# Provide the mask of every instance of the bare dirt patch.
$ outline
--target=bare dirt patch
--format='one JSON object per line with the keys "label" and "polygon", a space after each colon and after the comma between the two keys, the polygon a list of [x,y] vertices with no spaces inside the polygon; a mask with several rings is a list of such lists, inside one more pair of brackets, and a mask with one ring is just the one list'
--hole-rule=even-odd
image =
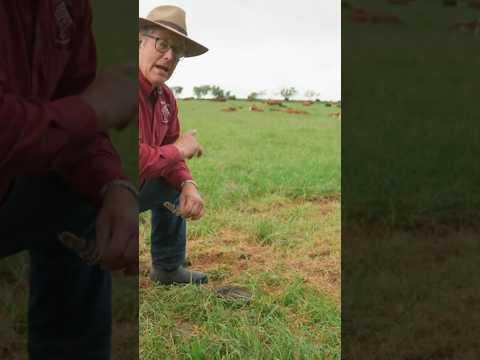
{"label": "bare dirt patch", "polygon": [[[341,273],[340,266],[340,216],[335,231],[327,231],[320,225],[317,230],[310,234],[311,239],[307,242],[288,248],[260,244],[255,241],[255,235],[247,231],[224,227],[214,235],[199,237],[188,243],[188,254],[192,269],[204,271],[211,274],[210,281],[207,287],[214,287],[241,282],[245,275],[259,276],[262,274],[282,271],[281,276],[286,278],[299,277],[313,288],[332,297],[336,302],[340,302]],[[281,200],[266,204],[259,203],[239,210],[240,213],[266,217],[274,216],[280,212],[286,212],[301,207],[308,207],[309,211],[309,221],[316,222],[324,221],[327,216],[335,216],[334,211],[339,211],[340,201],[340,195],[332,195],[308,200]],[[147,288],[151,286],[148,276],[150,268],[150,258],[149,247],[142,240],[140,254],[140,288]],[[273,293],[282,289],[289,284],[282,283],[278,286],[272,285],[266,290]]]}
{"label": "bare dirt patch", "polygon": [[[333,233],[323,233],[321,228],[310,236],[314,237],[313,245],[301,244],[293,248],[286,249],[279,247],[258,244],[253,239],[253,235],[245,231],[223,228],[215,237],[216,244],[215,249],[205,249],[202,239],[196,240],[190,247],[191,259],[195,267],[207,271],[221,268],[228,271],[229,275],[222,279],[221,283],[238,280],[245,272],[256,274],[274,271],[281,269],[286,273],[301,277],[312,287],[330,295],[339,303],[340,297],[341,274],[340,267],[340,223],[338,223],[338,231]],[[291,209],[300,206],[313,206],[312,221],[316,221],[332,214],[339,206],[339,196],[332,196],[328,198],[319,198],[312,201],[304,201],[278,202],[265,207],[261,206],[254,207],[248,210],[262,216],[271,213],[276,214],[280,210]]]}

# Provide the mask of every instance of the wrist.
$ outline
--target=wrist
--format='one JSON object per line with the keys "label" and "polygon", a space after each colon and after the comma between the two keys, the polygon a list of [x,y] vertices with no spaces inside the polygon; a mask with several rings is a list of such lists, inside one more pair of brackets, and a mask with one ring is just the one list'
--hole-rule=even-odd
{"label": "wrist", "polygon": [[198,191],[198,184],[193,180],[184,180],[183,182],[182,180],[181,186],[182,190],[186,185],[189,185],[194,186]]}
{"label": "wrist", "polygon": [[173,144],[179,153],[182,160],[185,160],[186,156],[184,151],[181,147],[174,143],[175,144]]}

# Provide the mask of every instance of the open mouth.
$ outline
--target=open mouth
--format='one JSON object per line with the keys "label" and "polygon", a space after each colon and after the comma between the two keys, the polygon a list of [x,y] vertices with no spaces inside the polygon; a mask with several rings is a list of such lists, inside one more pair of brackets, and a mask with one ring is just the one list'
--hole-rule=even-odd
{"label": "open mouth", "polygon": [[167,73],[169,72],[169,68],[165,66],[161,65],[155,65],[155,68],[158,69],[159,69]]}

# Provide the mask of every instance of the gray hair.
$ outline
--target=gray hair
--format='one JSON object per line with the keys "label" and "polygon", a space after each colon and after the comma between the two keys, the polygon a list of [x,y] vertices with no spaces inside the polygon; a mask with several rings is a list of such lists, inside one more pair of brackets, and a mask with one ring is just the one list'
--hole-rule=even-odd
{"label": "gray hair", "polygon": [[139,31],[140,33],[150,35],[154,33],[159,30],[159,27],[154,25],[146,25],[144,26],[140,26]]}

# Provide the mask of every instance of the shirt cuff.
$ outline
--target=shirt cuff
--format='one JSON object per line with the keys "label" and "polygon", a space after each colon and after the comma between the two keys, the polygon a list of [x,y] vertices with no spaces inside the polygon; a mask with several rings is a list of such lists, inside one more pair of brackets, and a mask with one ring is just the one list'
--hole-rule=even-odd
{"label": "shirt cuff", "polygon": [[170,144],[166,145],[162,145],[161,147],[163,155],[170,163],[177,163],[182,160],[182,155],[178,149],[174,144]]}

